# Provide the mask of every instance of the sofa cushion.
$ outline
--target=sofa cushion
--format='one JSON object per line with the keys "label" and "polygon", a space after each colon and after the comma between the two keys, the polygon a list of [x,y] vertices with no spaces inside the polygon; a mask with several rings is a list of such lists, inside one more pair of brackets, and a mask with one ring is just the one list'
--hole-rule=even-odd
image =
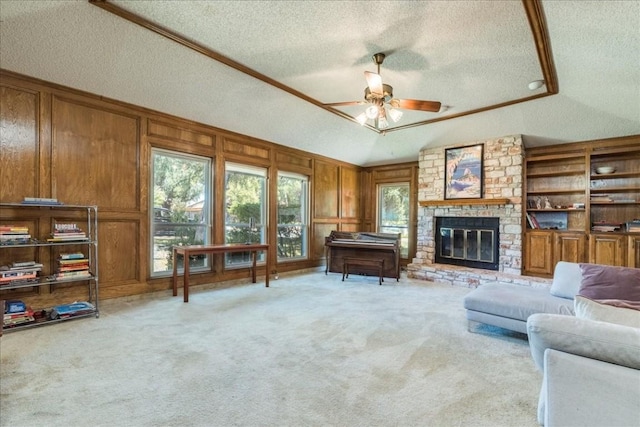
{"label": "sofa cushion", "polygon": [[582,276],[582,282],[578,293],[582,296],[595,300],[602,300],[606,299],[621,300],[640,302],[640,269],[634,268],[611,266],[607,266],[595,264],[579,264]]}
{"label": "sofa cushion", "polygon": [[550,295],[547,288],[534,288],[519,285],[494,283],[482,285],[465,296],[463,306],[467,309],[503,317],[525,321],[532,314],[542,312],[569,315],[574,315],[574,304],[572,299],[560,298]]}
{"label": "sofa cushion", "polygon": [[640,369],[640,329],[636,328],[609,323],[582,319],[572,316],[564,316],[542,313],[538,313],[529,317],[527,321],[527,330],[531,354],[539,370],[543,371],[544,351],[549,348],[636,369]]}
{"label": "sofa cushion", "polygon": [[582,296],[577,295],[574,300],[575,315],[579,318],[606,322],[640,328],[640,311],[638,310],[621,307],[598,302]]}
{"label": "sofa cushion", "polygon": [[553,280],[550,290],[549,289],[550,294],[557,297],[573,299],[575,295],[577,295],[581,285],[582,272],[579,264],[570,262],[560,261],[555,265]]}

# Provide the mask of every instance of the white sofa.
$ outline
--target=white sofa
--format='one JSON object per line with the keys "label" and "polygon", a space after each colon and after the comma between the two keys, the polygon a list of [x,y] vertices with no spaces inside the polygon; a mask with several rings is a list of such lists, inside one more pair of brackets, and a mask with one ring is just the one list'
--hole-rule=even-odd
{"label": "white sofa", "polygon": [[590,264],[579,264],[581,274],[574,279],[581,284],[574,298],[575,316],[540,313],[531,315],[527,320],[527,330],[531,354],[536,366],[543,374],[543,378],[538,407],[538,422],[546,427],[563,426],[593,426],[640,427],[640,269],[618,267]]}
{"label": "white sofa", "polygon": [[560,262],[555,266],[553,282],[550,288],[534,288],[520,285],[496,283],[482,285],[470,292],[465,296],[463,304],[466,311],[466,317],[469,322],[477,322],[492,325],[526,334],[527,332],[526,324],[528,316],[538,313],[544,313],[570,315],[574,315],[574,296],[579,292],[581,271],[578,263]]}
{"label": "white sofa", "polygon": [[593,426],[640,427],[640,328],[553,314],[536,314],[529,317],[527,324],[530,349],[536,366],[543,374],[543,378],[538,407],[538,422],[546,427],[563,426]]}

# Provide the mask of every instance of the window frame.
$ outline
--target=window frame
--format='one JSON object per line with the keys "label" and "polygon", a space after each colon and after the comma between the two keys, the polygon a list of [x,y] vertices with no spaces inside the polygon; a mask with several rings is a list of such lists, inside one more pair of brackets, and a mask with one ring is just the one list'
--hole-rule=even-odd
{"label": "window frame", "polygon": [[[197,224],[189,223],[173,223],[169,222],[165,225],[180,227],[192,227],[203,228],[203,244],[211,244],[212,217],[211,206],[211,198],[214,197],[212,183],[214,174],[213,167],[213,163],[211,158],[162,148],[151,147],[150,154],[149,177],[149,238],[148,242],[149,258],[150,261],[148,270],[151,278],[171,277],[173,269],[156,271],[154,267],[154,257],[155,253],[154,249],[156,233],[156,223],[155,189],[155,156],[160,155],[184,160],[193,161],[203,164],[205,169],[203,179],[203,191],[202,222]],[[203,266],[190,266],[191,272],[198,272],[209,271],[211,268],[210,256],[205,256]],[[178,272],[183,272],[184,268],[178,268]]]}
{"label": "window frame", "polygon": [[[280,177],[284,177],[293,179],[297,179],[303,182],[301,206],[301,218],[302,222],[298,224],[302,230],[302,242],[301,244],[303,255],[294,257],[281,257],[277,254],[277,262],[282,263],[309,260],[309,254],[310,210],[310,199],[309,195],[310,189],[310,177],[307,175],[299,173],[284,171],[277,171],[277,179],[276,192],[279,188]],[[276,212],[276,239],[280,238],[278,233],[281,225],[278,220],[280,217],[280,205],[277,203]]]}
{"label": "window frame", "polygon": [[[264,179],[263,186],[263,194],[261,198],[260,214],[261,216],[259,224],[253,223],[254,228],[256,226],[260,227],[260,242],[252,242],[255,243],[266,244],[268,240],[269,204],[269,168],[253,165],[239,163],[231,161],[225,161],[224,200],[225,200],[224,211],[222,214],[223,222],[223,240],[225,244],[240,243],[227,241],[227,227],[233,226],[244,225],[251,227],[252,223],[227,223],[228,214],[227,191],[228,173],[233,172],[257,176]],[[232,263],[228,261],[233,256],[238,256],[239,252],[235,254],[225,254],[224,259],[224,269],[229,269],[245,268],[250,264],[249,260],[242,262]],[[257,253],[257,264],[261,265],[265,263],[264,252]]]}
{"label": "window frame", "polygon": [[407,181],[400,181],[398,182],[377,183],[376,200],[376,229],[378,233],[384,233],[388,231],[381,231],[383,226],[382,223],[382,194],[384,189],[394,187],[406,187],[408,191],[407,204],[407,220],[405,228],[406,232],[404,236],[401,233],[401,245],[400,258],[407,259],[409,255],[409,250],[411,235],[411,182]]}

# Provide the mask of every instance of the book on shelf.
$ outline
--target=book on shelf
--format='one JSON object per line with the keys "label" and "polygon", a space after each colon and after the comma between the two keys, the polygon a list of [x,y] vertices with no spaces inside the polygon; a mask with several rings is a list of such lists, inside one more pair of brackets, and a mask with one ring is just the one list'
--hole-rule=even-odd
{"label": "book on shelf", "polygon": [[85,255],[81,252],[76,252],[74,253],[60,253],[59,257],[61,261],[62,260],[67,260],[84,259]]}
{"label": "book on shelf", "polygon": [[622,230],[622,223],[614,222],[601,221],[597,222],[592,222],[592,231],[599,232],[613,232]]}
{"label": "book on shelf", "polygon": [[25,197],[22,202],[22,204],[33,204],[40,205],[38,204],[47,205],[62,205],[63,203],[59,201],[55,198],[51,198],[31,197]]}
{"label": "book on shelf", "polygon": [[90,264],[86,263],[85,264],[73,265],[65,266],[61,266],[58,268],[58,272],[63,272],[78,271],[87,270],[89,269],[89,265]]}
{"label": "book on shelf", "polygon": [[25,311],[20,312],[6,313],[3,314],[3,327],[9,327],[27,323],[34,322],[35,320],[34,314],[33,310],[28,306]]}
{"label": "book on shelf", "polygon": [[31,238],[28,227],[9,225],[0,225],[0,243],[5,244],[13,244],[28,243]]}
{"label": "book on shelf", "polygon": [[89,260],[86,258],[79,258],[75,259],[59,259],[58,261],[59,265],[63,266],[67,266],[83,264],[88,264]]}
{"label": "book on shelf", "polygon": [[87,270],[82,270],[80,271],[71,271],[59,272],[54,276],[58,279],[73,278],[92,277],[91,273]]}
{"label": "book on shelf", "polygon": [[54,226],[54,230],[51,234],[51,237],[46,240],[49,242],[59,242],[79,240],[87,240],[86,233],[82,229],[78,228],[75,223],[56,223]]}
{"label": "book on shelf", "polygon": [[530,219],[533,226],[532,227],[533,229],[537,229],[541,228],[539,223],[534,213],[528,213],[529,219]]}

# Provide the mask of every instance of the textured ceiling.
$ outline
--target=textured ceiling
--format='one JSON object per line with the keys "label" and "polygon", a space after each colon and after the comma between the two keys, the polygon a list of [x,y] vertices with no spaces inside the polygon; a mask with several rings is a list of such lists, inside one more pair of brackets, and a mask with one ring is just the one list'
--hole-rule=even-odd
{"label": "textured ceiling", "polygon": [[[546,96],[547,86],[531,92],[526,84],[544,75],[522,1],[508,1],[143,1],[115,0],[108,3],[145,20],[251,71],[247,74],[85,1],[0,1],[0,64],[1,68],[292,147],[360,165],[371,165],[416,160],[421,148],[467,143],[486,138],[523,134],[527,147],[640,133],[640,1],[541,1],[559,93]],[[447,107],[436,113],[409,111],[384,134],[348,120],[363,111],[363,106],[335,108],[336,115],[321,106],[325,103],[362,100],[365,84],[364,71],[377,71],[370,57],[378,51],[388,55],[380,70],[384,82],[393,86],[395,97],[439,101]],[[509,103],[533,97],[525,102]]]}

